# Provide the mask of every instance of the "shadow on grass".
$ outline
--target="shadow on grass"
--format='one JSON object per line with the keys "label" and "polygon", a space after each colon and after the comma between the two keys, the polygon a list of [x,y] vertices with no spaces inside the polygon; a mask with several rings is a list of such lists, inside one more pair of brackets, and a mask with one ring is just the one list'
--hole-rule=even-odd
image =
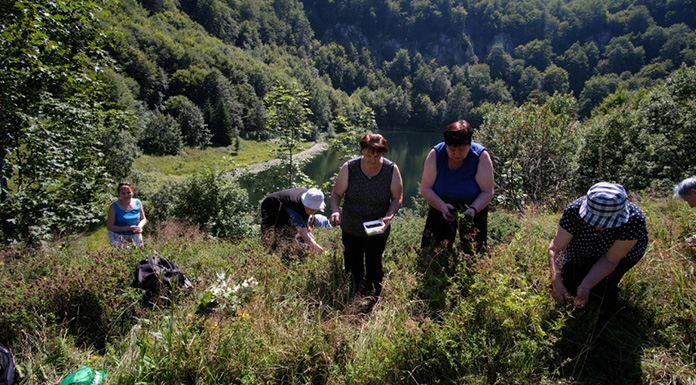
{"label": "shadow on grass", "polygon": [[[62,303],[62,306],[56,313],[67,327],[69,334],[74,335],[78,346],[92,347],[100,351],[105,350],[109,329],[109,325],[107,319],[105,308],[97,296],[92,293],[86,292],[71,296],[69,300],[65,301],[57,296],[53,301],[55,303]],[[65,296],[61,293],[60,297]]]}
{"label": "shadow on grass", "polygon": [[648,316],[643,310],[620,298],[617,311],[606,320],[601,319],[596,309],[588,309],[584,311],[575,311],[574,316],[567,321],[561,332],[561,337],[554,348],[560,362],[559,373],[562,377],[580,384],[639,384],[644,382],[644,375],[641,368],[641,353],[647,342],[645,331],[649,322]]}

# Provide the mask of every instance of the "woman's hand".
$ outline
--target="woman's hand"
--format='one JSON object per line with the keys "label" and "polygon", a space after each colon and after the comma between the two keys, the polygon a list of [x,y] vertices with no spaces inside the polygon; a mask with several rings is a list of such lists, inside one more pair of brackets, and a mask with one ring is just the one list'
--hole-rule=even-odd
{"label": "woman's hand", "polygon": [[592,289],[584,287],[581,286],[577,288],[577,294],[575,298],[574,299],[574,304],[576,308],[581,309],[585,307],[589,300],[590,290]]}
{"label": "woman's hand", "polygon": [[475,208],[469,207],[463,214],[470,216],[473,218],[476,214],[477,212]]}
{"label": "woman's hand", "polygon": [[315,243],[316,244],[311,245],[312,249],[317,253],[319,254],[323,254],[325,252],[323,248],[319,245]]}
{"label": "woman's hand", "polygon": [[552,296],[556,303],[560,305],[564,305],[568,303],[570,298],[571,298],[567,290],[560,279],[554,279],[551,283],[550,290]]}
{"label": "woman's hand", "polygon": [[440,207],[440,211],[442,212],[443,216],[443,218],[447,221],[451,221],[455,219],[454,215],[452,214],[451,210],[454,210],[454,206],[452,204],[446,203]]}
{"label": "woman's hand", "polygon": [[331,226],[335,227],[340,226],[341,222],[341,213],[339,212],[335,212],[333,213],[332,213],[329,219]]}
{"label": "woman's hand", "polygon": [[391,215],[384,217],[380,219],[381,221],[385,223],[385,226],[382,228],[385,230],[389,227],[392,220],[394,216],[395,215]]}
{"label": "woman's hand", "polygon": [[129,227],[129,231],[133,231],[132,232],[137,234],[139,233],[142,233],[142,228],[140,226],[136,225]]}
{"label": "woman's hand", "polygon": [[572,298],[563,284],[561,275],[562,265],[562,257],[566,248],[574,236],[560,226],[557,227],[556,233],[548,248],[548,261],[551,274],[550,273],[551,283],[550,288],[551,294],[556,303],[560,305],[564,305],[571,302]]}

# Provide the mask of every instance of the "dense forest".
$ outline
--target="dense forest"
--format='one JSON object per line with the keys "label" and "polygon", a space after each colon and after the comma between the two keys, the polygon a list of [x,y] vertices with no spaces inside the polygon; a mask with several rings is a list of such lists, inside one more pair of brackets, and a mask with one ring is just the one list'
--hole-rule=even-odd
{"label": "dense forest", "polygon": [[[268,140],[277,135],[269,127],[269,96],[281,91],[306,101],[308,125],[301,139],[314,140],[323,135],[333,136],[357,127],[439,131],[444,124],[464,117],[492,141],[521,121],[506,122],[504,115],[546,108],[566,127],[549,127],[556,137],[567,139],[564,147],[552,142],[544,151],[561,151],[569,157],[560,176],[580,168],[581,181],[524,181],[525,175],[499,172],[501,199],[516,208],[524,204],[518,197],[541,197],[581,185],[591,178],[610,174],[635,189],[668,182],[688,174],[691,157],[682,144],[695,134],[688,117],[693,115],[693,66],[696,60],[695,9],[688,0],[620,1],[580,0],[571,1],[437,0],[402,1],[244,0],[123,0],[115,2],[3,1],[0,80],[2,96],[2,189],[1,200],[4,240],[40,238],[58,230],[80,228],[101,221],[105,186],[112,180],[134,176],[133,159],[139,154],[177,154],[183,146],[234,146],[241,139]],[[498,142],[502,155],[496,159],[496,169],[536,174],[503,142]],[[634,168],[639,160],[648,174],[625,181],[617,176]],[[585,138],[586,132],[614,129],[593,144]],[[673,79],[682,88],[663,89],[667,77],[682,69]],[[660,148],[673,148],[668,161],[658,161]],[[626,125],[650,124],[653,130],[629,130]],[[601,158],[613,154],[628,155],[622,160]],[[592,156],[577,157],[579,150]],[[582,133],[573,128],[582,123]]]}

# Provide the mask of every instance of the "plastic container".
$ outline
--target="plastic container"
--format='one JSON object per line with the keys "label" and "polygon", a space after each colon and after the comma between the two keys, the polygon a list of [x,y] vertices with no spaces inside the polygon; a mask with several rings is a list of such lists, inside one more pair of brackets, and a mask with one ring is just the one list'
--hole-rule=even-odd
{"label": "plastic container", "polygon": [[380,220],[376,220],[372,221],[364,222],[363,224],[365,231],[368,236],[374,235],[381,234],[385,231],[386,226],[384,222]]}

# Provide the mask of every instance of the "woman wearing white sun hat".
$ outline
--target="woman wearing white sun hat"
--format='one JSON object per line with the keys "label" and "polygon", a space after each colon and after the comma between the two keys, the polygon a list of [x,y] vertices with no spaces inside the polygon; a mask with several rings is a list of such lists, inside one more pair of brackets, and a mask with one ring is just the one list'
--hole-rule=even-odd
{"label": "woman wearing white sun hat", "polygon": [[555,236],[548,249],[548,258],[551,271],[551,294],[557,304],[573,303],[578,308],[584,307],[588,302],[598,300],[600,309],[611,311],[615,307],[618,294],[618,283],[627,271],[635,265],[644,255],[648,244],[648,234],[644,215],[638,206],[627,200],[626,192],[621,185],[604,182],[600,182],[590,188],[586,196],[579,198],[566,207],[559,223]]}
{"label": "woman wearing white sun hat", "polygon": [[325,250],[316,242],[308,225],[311,216],[325,208],[324,196],[322,192],[315,188],[308,189],[304,188],[295,188],[280,191],[270,194],[261,203],[262,220],[261,227],[263,240],[268,247],[275,248],[282,242],[289,242],[288,245],[293,244],[295,235],[299,233],[305,244],[309,245],[313,250],[320,253]]}
{"label": "woman wearing white sun hat", "polygon": [[[696,175],[690,177],[683,180],[677,185],[674,188],[674,199],[681,199],[688,203],[691,208],[696,208]],[[692,246],[696,246],[696,235],[690,235],[686,240],[687,244]]]}

